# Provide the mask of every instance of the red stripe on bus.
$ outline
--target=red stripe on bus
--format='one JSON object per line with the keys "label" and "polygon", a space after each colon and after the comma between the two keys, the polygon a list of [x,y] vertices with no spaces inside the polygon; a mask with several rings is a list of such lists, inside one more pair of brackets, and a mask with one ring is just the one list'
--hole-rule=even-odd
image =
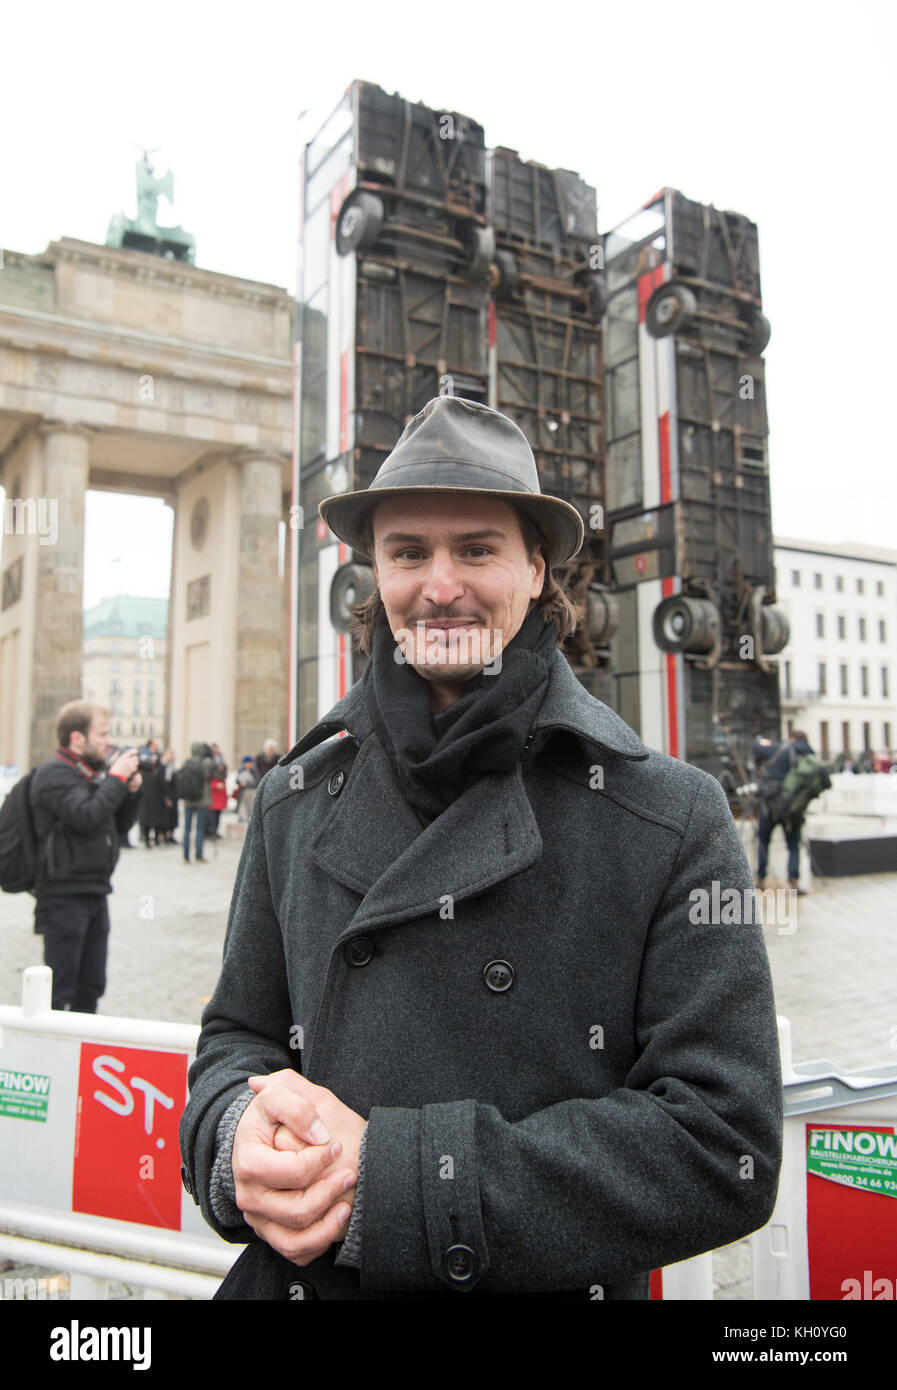
{"label": "red stripe on bus", "polygon": [[640,324],[645,323],[645,312],[647,303],[654,290],[664,280],[663,266],[659,266],[654,269],[646,272],[637,281],[638,307],[638,320]]}
{"label": "red stripe on bus", "polygon": [[660,499],[662,504],[672,501],[672,492],[670,462],[670,413],[667,409],[658,419],[660,471]]}
{"label": "red stripe on bus", "polygon": [[[667,698],[667,717],[668,753],[675,758],[680,758],[678,705],[677,674],[675,653],[665,653],[665,667]],[[674,594],[674,582],[672,576],[662,579],[662,592],[664,599]]]}

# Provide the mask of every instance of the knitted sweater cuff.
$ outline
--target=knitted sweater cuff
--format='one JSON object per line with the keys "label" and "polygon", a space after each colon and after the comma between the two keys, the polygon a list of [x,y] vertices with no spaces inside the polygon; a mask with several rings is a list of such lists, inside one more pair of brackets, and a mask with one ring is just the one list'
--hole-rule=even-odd
{"label": "knitted sweater cuff", "polygon": [[368,1131],[367,1126],[362,1134],[357,1171],[358,1175],[356,1184],[353,1208],[346,1234],[335,1263],[339,1265],[360,1268],[361,1264],[362,1236],[362,1215],[365,1150]]}
{"label": "knitted sweater cuff", "polygon": [[235,1183],[232,1166],[232,1152],[235,1133],[243,1113],[257,1093],[248,1088],[235,1099],[224,1113],[216,1131],[216,1154],[210,1178],[210,1197],[212,1210],[223,1227],[234,1227],[246,1224],[242,1211],[236,1206]]}

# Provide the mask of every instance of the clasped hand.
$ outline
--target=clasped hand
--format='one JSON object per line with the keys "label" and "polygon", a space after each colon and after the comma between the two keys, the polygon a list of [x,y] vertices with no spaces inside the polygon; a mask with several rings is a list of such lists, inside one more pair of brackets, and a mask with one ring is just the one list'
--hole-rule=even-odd
{"label": "clasped hand", "polygon": [[234,1137],[232,1160],[237,1205],[253,1230],[280,1254],[302,1267],[311,1263],[343,1236],[353,1206],[360,1146],[366,1120],[343,1104],[331,1091],[312,1083],[291,1068],[264,1076],[248,1077],[248,1084],[257,1094],[244,1111]]}

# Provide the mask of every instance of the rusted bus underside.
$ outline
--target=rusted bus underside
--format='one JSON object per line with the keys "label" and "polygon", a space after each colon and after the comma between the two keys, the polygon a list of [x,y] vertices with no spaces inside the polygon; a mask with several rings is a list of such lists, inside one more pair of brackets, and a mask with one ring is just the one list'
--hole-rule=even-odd
{"label": "rusted bus underside", "polygon": [[606,493],[605,489],[601,318],[586,276],[600,267],[595,190],[573,173],[521,160],[515,151],[498,147],[489,157],[489,215],[495,234],[500,273],[510,266],[512,275],[499,275],[493,299],[494,325],[493,406],[515,420],[530,441],[536,456],[542,490],[570,502],[583,517],[586,538],[580,557],[564,578],[603,582],[610,578],[605,523]]}

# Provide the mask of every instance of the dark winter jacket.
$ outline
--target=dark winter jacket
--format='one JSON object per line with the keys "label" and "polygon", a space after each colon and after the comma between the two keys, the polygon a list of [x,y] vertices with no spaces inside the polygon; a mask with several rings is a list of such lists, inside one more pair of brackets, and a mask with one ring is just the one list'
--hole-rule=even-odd
{"label": "dark winter jacket", "polygon": [[203,808],[212,809],[211,781],[215,764],[209,752],[208,745],[197,740],[191,744],[191,759],[200,761],[202,767],[204,782],[203,795],[198,799],[182,801],[185,808]]}
{"label": "dark winter jacket", "polygon": [[31,787],[31,805],[39,848],[38,871],[35,884],[35,896],[112,892],[111,877],[118,859],[121,834],[126,834],[136,818],[140,792],[129,793],[123,779],[95,771],[68,749],[58,748],[55,755],[36,769]]}
{"label": "dark winter jacket", "polygon": [[[359,682],[268,774],[256,795],[236,879],[218,984],[206,1009],[180,1132],[185,1185],[224,1240],[247,1243],[218,1296],[257,1299],[322,1298],[477,1298],[509,1293],[575,1298],[647,1299],[649,1270],[737,1240],[767,1222],[775,1202],[782,1144],[781,1076],[770,971],[760,926],[702,925],[689,894],[718,882],[753,900],[750,869],[720,784],[695,767],[649,750],[611,710],[587,693],[557,650],[529,758],[510,772],[486,773],[423,830],[366,715]],[[360,1269],[335,1264],[338,1245],[304,1268],[281,1257],[246,1225],[223,1226],[211,1208],[210,1187],[219,1121],[252,1076],[293,1066],[367,1119]]]}
{"label": "dark winter jacket", "polygon": [[[784,780],[799,758],[814,751],[809,743],[804,739],[798,739],[793,741],[789,740],[780,746],[769,760],[763,771],[760,787],[761,811],[767,819],[770,815],[770,802],[774,800],[781,791]],[[796,825],[802,824],[803,816],[789,818],[790,822]]]}

